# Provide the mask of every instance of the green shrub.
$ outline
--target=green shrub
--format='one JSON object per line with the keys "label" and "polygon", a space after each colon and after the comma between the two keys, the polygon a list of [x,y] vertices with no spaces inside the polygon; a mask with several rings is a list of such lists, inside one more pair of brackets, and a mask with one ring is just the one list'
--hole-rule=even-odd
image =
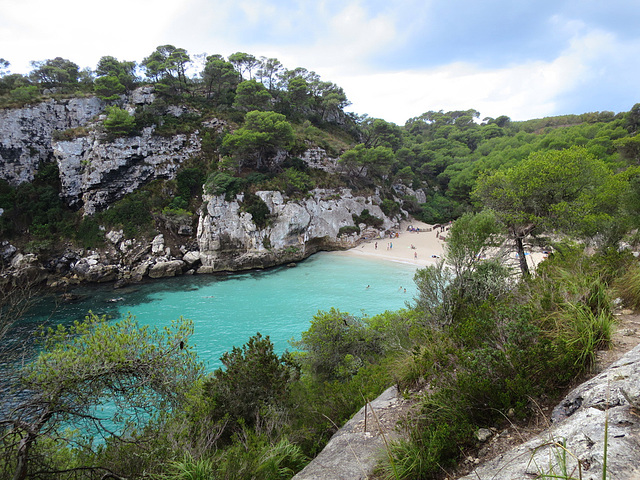
{"label": "green shrub", "polygon": [[265,228],[268,224],[270,216],[270,211],[268,206],[257,194],[246,192],[241,206],[241,210],[251,214],[253,221],[258,228]]}
{"label": "green shrub", "polygon": [[215,172],[208,177],[205,186],[205,192],[211,195],[225,195],[228,201],[235,195],[242,191],[245,186],[245,181],[241,178],[233,176],[225,172]]}
{"label": "green shrub", "polygon": [[388,216],[392,216],[398,214],[400,211],[400,205],[392,199],[384,199],[380,207],[383,212]]}
{"label": "green shrub", "polygon": [[140,234],[148,233],[154,226],[151,203],[152,195],[150,191],[146,190],[139,190],[127,195],[122,199],[115,203],[107,210],[98,215],[97,219],[113,227],[117,227],[122,228],[127,237],[132,238]]}
{"label": "green shrub", "polygon": [[82,247],[87,249],[94,248],[99,245],[101,245],[104,239],[104,235],[100,228],[100,226],[94,218],[90,217],[83,217],[79,224],[75,233],[75,239]]}
{"label": "green shrub", "polygon": [[384,222],[383,220],[370,214],[369,209],[363,209],[360,215],[353,214],[352,216],[355,224],[357,225],[363,223],[368,226],[378,228],[382,226]]}
{"label": "green shrub", "polygon": [[314,316],[309,329],[301,334],[301,341],[291,341],[292,346],[303,351],[297,357],[307,371],[318,378],[330,380],[344,380],[353,376],[358,370],[362,366],[373,361],[383,353],[383,349],[380,335],[375,331],[367,328],[366,323],[360,319],[331,307],[330,311],[320,311]]}
{"label": "green shrub", "polygon": [[614,286],[616,291],[627,307],[636,310],[640,309],[640,267],[636,264],[630,267],[622,276],[615,281]]}
{"label": "green shrub", "polygon": [[54,130],[52,133],[52,139],[56,141],[70,141],[75,139],[81,137],[87,136],[89,132],[87,128],[83,126],[62,130]]}
{"label": "green shrub", "polygon": [[297,370],[291,363],[288,352],[279,357],[274,352],[273,345],[268,336],[264,338],[258,333],[240,348],[234,346],[231,352],[226,352],[220,359],[224,367],[215,370],[212,376],[205,380],[203,394],[208,406],[208,417],[214,422],[229,422],[227,430],[236,430],[240,425],[253,426],[265,412],[267,407],[279,408],[287,401],[290,382],[297,377]]}
{"label": "green shrub", "polygon": [[360,232],[360,228],[356,225],[354,226],[346,226],[340,227],[338,233],[338,237],[351,235],[355,233],[359,234]]}
{"label": "green shrub", "polygon": [[110,137],[115,137],[130,136],[138,133],[138,128],[136,122],[135,117],[131,115],[125,110],[115,106],[106,107],[107,116],[103,123],[106,130]]}

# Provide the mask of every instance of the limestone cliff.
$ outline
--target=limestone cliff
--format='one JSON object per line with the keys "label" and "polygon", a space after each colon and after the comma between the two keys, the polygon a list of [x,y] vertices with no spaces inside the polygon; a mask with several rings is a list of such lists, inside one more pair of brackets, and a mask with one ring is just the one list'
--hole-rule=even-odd
{"label": "limestone cliff", "polygon": [[[316,189],[302,197],[290,198],[278,191],[261,191],[256,194],[268,209],[267,221],[255,221],[242,194],[227,201],[222,196],[203,195],[203,206],[197,220],[197,237],[192,234],[196,222],[172,227],[158,218],[156,239],[125,239],[121,232],[107,232],[105,246],[95,251],[84,251],[69,244],[57,258],[41,259],[26,257],[7,241],[3,242],[0,260],[18,270],[28,259],[29,268],[41,268],[63,283],[116,281],[126,282],[192,272],[202,273],[263,268],[300,260],[320,250],[332,250],[352,247],[363,237],[376,235],[397,225],[399,219],[388,218],[379,207],[382,202],[378,195],[356,196],[348,189],[328,190]],[[60,195],[69,206],[87,215],[109,208],[111,204],[155,179],[173,180],[184,162],[201,154],[203,131],[222,133],[227,124],[214,118],[205,119],[190,134],[157,135],[158,125],[148,126],[134,136],[110,138],[103,126],[105,103],[94,97],[48,100],[37,105],[0,112],[0,177],[13,185],[32,181],[41,162],[57,162],[61,188]],[[157,103],[152,87],[141,87],[119,101],[119,105],[130,113],[147,108],[152,109],[160,125],[165,119],[194,113],[186,107]],[[308,144],[306,149],[295,154],[310,168],[335,174],[339,169],[338,161],[316,145]],[[375,230],[355,223],[354,216],[360,216],[365,209],[383,222]],[[290,154],[283,150],[278,157],[282,162]]]}
{"label": "limestone cliff", "polygon": [[243,196],[239,195],[233,200],[227,201],[221,196],[204,195],[205,208],[200,217],[197,235],[203,271],[218,271],[265,267],[302,259],[319,250],[332,250],[352,247],[364,233],[365,225],[361,225],[361,234],[340,235],[340,228],[355,226],[353,215],[360,215],[366,208],[370,214],[384,220],[380,230],[390,229],[395,225],[394,221],[386,217],[378,205],[381,200],[375,196],[368,197],[354,196],[349,189],[335,190],[316,189],[303,199],[295,200],[288,199],[279,191],[262,191],[256,193],[269,208],[269,220],[265,228],[257,228],[250,213],[242,210]]}
{"label": "limestone cliff", "polygon": [[104,110],[104,103],[96,97],[87,97],[64,100],[50,100],[28,107],[17,109],[8,109],[0,111],[0,178],[4,179],[13,185],[32,181],[40,163],[44,161],[50,161],[52,153],[52,139],[54,131],[80,127],[85,125]]}
{"label": "limestone cliff", "polygon": [[191,135],[180,134],[169,137],[153,135],[154,127],[148,127],[143,130],[142,134],[134,137],[118,138],[110,142],[105,142],[95,131],[86,136],[67,141],[53,142],[53,154],[59,168],[63,197],[71,207],[84,207],[84,213],[90,215],[107,207],[151,180],[159,178],[172,179],[183,162],[200,151],[200,142],[197,132]]}

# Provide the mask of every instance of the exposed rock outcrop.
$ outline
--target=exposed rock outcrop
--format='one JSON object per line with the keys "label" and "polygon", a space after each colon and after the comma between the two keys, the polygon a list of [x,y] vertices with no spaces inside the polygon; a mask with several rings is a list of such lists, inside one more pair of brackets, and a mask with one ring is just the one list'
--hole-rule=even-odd
{"label": "exposed rock outcrop", "polygon": [[[408,403],[398,392],[396,387],[390,387],[377,398],[364,407],[356,414],[336,433],[318,456],[300,472],[294,476],[292,480],[365,480],[369,478],[380,458],[375,453],[383,450],[386,442],[397,438],[394,428],[397,415],[395,411],[404,409]],[[385,421],[387,416],[392,417],[394,421],[389,424]]]}
{"label": "exposed rock outcrop", "polygon": [[[479,467],[461,480],[491,479],[512,480],[535,477],[542,474],[559,474],[564,467],[573,477],[586,480],[603,479],[604,452],[605,440],[608,446],[606,455],[607,477],[634,480],[640,479],[640,400],[640,346],[637,346],[600,374],[576,388],[555,408],[551,418],[556,420],[552,427],[540,435]],[[578,459],[581,463],[582,477],[578,476]],[[564,466],[559,466],[562,458],[566,459]],[[566,441],[563,448],[558,445]],[[568,454],[563,455],[564,448]]]}
{"label": "exposed rock outcrop", "polygon": [[197,132],[190,135],[181,134],[168,137],[153,135],[154,127],[144,128],[141,136],[118,138],[110,142],[105,142],[97,132],[68,141],[53,142],[53,155],[58,164],[62,188],[61,194],[69,205],[77,208],[83,206],[85,214],[91,214],[104,209],[109,205],[154,179],[160,178],[173,179],[182,162],[199,153],[201,145]]}
{"label": "exposed rock outcrop", "polygon": [[[572,478],[587,480],[601,480],[605,457],[604,446],[607,441],[606,466],[608,478],[640,480],[640,381],[640,346],[637,346],[600,374],[576,388],[555,408],[552,418],[558,419],[552,427],[531,440],[481,465],[460,480],[519,480],[547,475],[554,478],[570,478],[560,475],[564,469]],[[366,432],[363,426],[364,407],[335,434],[325,448],[308,466],[295,476],[294,480],[346,480],[370,478],[378,459],[384,454],[385,443],[375,429]],[[383,417],[390,407],[397,408],[402,401],[393,387],[371,403],[378,417]],[[577,460],[581,463],[581,476],[578,467]]]}
{"label": "exposed rock outcrop", "polygon": [[85,125],[102,112],[104,108],[104,103],[96,97],[88,97],[63,100],[50,100],[28,107],[17,109],[0,110],[0,178],[4,179],[13,185],[32,181],[40,163],[44,161],[50,161],[52,152],[52,139],[54,131],[80,127]]}
{"label": "exposed rock outcrop", "polygon": [[316,189],[307,197],[297,200],[289,200],[279,191],[264,191],[256,193],[269,209],[269,219],[266,227],[258,228],[253,220],[252,215],[242,209],[244,197],[240,195],[231,201],[226,201],[223,196],[204,195],[205,210],[200,217],[197,236],[202,264],[200,271],[213,272],[267,267],[299,260],[321,250],[331,250],[349,248],[355,245],[360,238],[359,234],[341,235],[341,227],[355,227],[353,215],[360,215],[366,208],[370,214],[383,220],[382,230],[388,229],[395,225],[394,221],[386,217],[378,205],[380,198],[354,196],[349,189],[329,190]]}

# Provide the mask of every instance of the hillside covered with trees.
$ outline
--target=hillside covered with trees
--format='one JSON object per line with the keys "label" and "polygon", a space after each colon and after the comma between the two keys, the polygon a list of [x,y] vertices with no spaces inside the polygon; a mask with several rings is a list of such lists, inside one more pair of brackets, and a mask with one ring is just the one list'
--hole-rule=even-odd
{"label": "hillside covered with trees", "polygon": [[[597,112],[516,122],[507,117],[483,118],[477,110],[425,112],[401,125],[344,112],[349,103],[342,88],[303,68],[286,69],[278,60],[240,53],[191,58],[185,50],[165,44],[138,63],[103,56],[94,71],[82,71],[73,62],[60,58],[37,62],[29,75],[10,74],[6,60],[0,79],[0,105],[5,111],[58,98],[96,95],[106,103],[100,126],[104,141],[135,136],[152,125],[157,136],[199,132],[203,148],[169,180],[154,180],[92,215],[62,201],[56,163],[43,163],[32,181],[16,184],[0,179],[0,235],[27,251],[45,255],[69,239],[84,248],[100,248],[107,230],[120,227],[128,237],[153,236],[168,216],[194,216],[202,207],[203,192],[230,197],[244,193],[245,207],[259,221],[269,222],[256,191],[277,190],[291,197],[303,197],[316,188],[349,188],[357,192],[379,192],[381,210],[390,215],[409,215],[432,225],[452,221],[444,263],[416,271],[419,294],[405,310],[364,318],[329,308],[318,313],[300,339],[291,343],[296,352],[277,355],[265,331],[221,357],[224,368],[205,374],[189,341],[192,324],[182,318],[164,332],[150,331],[129,318],[113,324],[92,316],[84,323],[44,334],[41,353],[21,370],[21,401],[0,417],[0,478],[288,479],[318,453],[334,431],[367,401],[394,383],[419,403],[419,414],[406,425],[407,438],[391,444],[379,478],[441,479],[465,453],[475,449],[474,432],[479,428],[528,418],[535,399],[552,399],[593,366],[597,349],[606,347],[614,327],[613,300],[620,297],[632,309],[640,304],[640,266],[630,251],[636,246],[640,207],[640,103],[623,113]],[[544,247],[553,253],[532,273],[523,262],[515,271],[490,253],[505,246],[524,254],[526,244]],[[299,157],[310,145],[339,160],[334,172],[312,168]],[[153,88],[155,102],[132,110],[124,109],[124,97],[142,86]],[[0,315],[2,336],[17,319],[8,295]],[[119,410],[105,423],[93,410],[106,401],[116,402]],[[57,139],[71,139],[88,134],[82,127],[56,132]],[[223,129],[206,128],[213,118],[224,121]],[[171,115],[173,106],[184,108],[187,114]]]}

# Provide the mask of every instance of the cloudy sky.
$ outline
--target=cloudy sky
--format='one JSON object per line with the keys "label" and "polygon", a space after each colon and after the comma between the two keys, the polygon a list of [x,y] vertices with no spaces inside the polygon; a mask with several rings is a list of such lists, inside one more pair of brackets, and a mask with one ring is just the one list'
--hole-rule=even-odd
{"label": "cloudy sky", "polygon": [[62,57],[93,70],[101,56],[110,55],[122,60],[141,61],[160,45],[169,44],[186,49],[192,55],[203,53],[228,55],[240,51],[279,59],[286,68],[304,67],[343,87],[352,104],[348,110],[401,124],[429,110],[477,109],[482,117],[506,115],[517,121],[553,115],[599,111],[627,111],[640,100],[640,8],[639,0],[353,0],[112,0],[103,3],[90,0],[0,0],[0,56],[11,62],[10,71],[24,74],[31,69],[29,61]]}

